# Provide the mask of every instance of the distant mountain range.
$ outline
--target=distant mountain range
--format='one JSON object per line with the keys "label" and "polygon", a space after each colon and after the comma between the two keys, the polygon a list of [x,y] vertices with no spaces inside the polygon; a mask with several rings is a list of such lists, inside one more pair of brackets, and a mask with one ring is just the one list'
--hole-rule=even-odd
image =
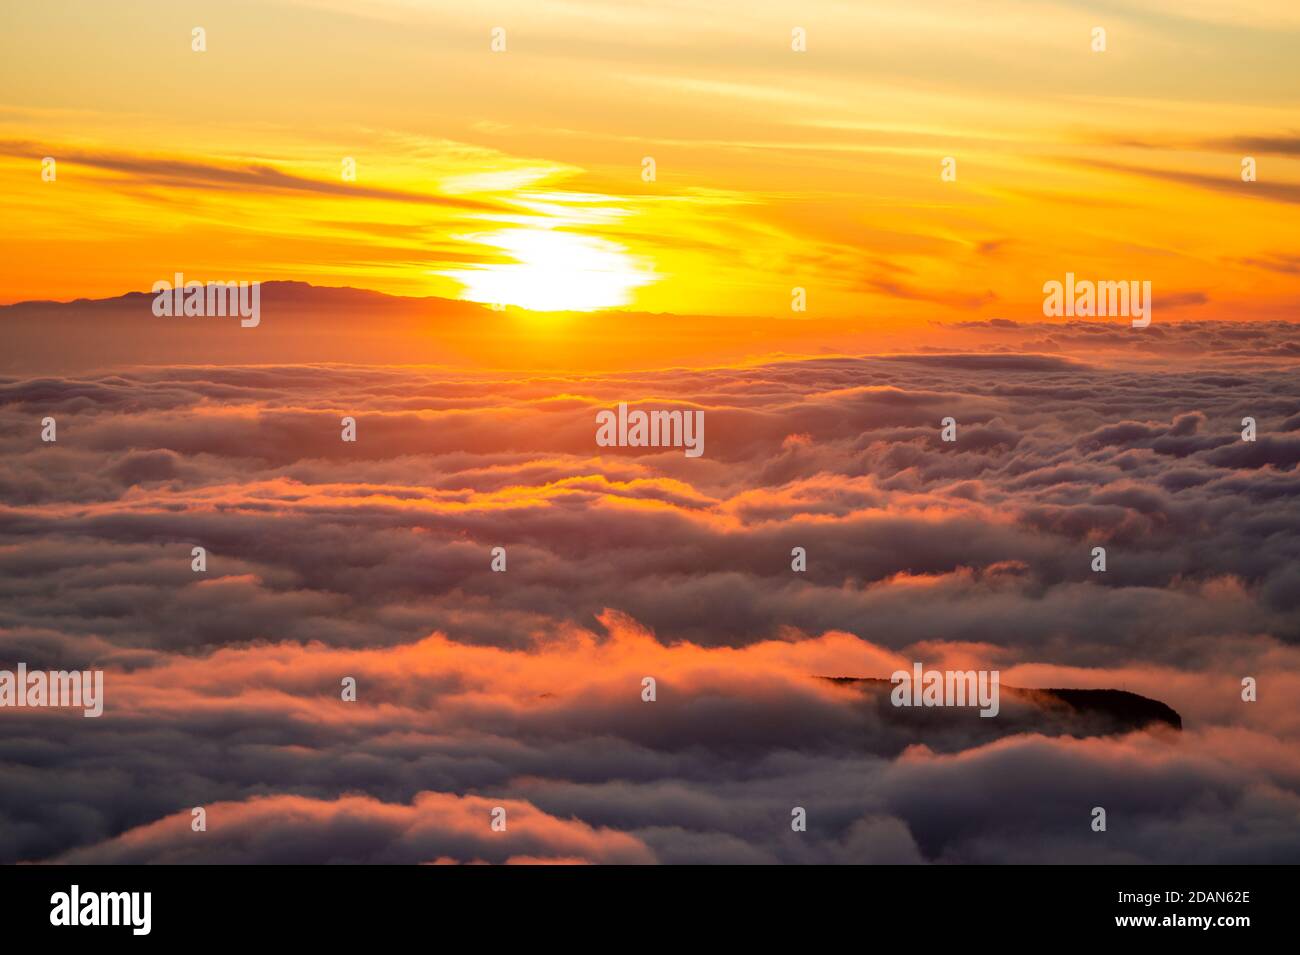
{"label": "distant mountain range", "polygon": [[323,287],[295,281],[261,282],[259,324],[242,328],[238,317],[155,316],[153,292],[137,291],[111,298],[68,301],[28,301],[0,307],[0,331],[8,345],[0,362],[0,374],[63,374],[135,364],[289,364],[327,362],[367,364],[427,364],[500,369],[612,371],[729,362],[778,354],[805,354],[815,341],[818,353],[858,353],[916,346],[918,332],[883,332],[878,323],[791,315],[787,302],[773,304],[776,317],[681,315],[623,311],[535,313],[511,307],[500,311],[478,303],[434,297],[400,297],[352,287]]}

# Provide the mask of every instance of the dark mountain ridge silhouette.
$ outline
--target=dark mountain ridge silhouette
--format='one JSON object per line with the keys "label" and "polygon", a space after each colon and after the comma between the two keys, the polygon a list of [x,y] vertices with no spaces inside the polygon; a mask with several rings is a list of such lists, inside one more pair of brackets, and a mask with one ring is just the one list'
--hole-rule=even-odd
{"label": "dark mountain ridge silhouette", "polygon": [[848,677],[820,677],[838,685],[854,687],[862,692],[867,709],[885,732],[877,741],[885,751],[895,751],[910,742],[921,742],[938,751],[952,751],[971,744],[1023,733],[1083,738],[1124,734],[1137,731],[1180,732],[1183,724],[1180,715],[1165,703],[1123,690],[1060,688],[1029,689],[1000,684],[999,697],[1000,709],[997,717],[981,717],[977,706],[896,707],[889,698],[894,686],[888,679]]}

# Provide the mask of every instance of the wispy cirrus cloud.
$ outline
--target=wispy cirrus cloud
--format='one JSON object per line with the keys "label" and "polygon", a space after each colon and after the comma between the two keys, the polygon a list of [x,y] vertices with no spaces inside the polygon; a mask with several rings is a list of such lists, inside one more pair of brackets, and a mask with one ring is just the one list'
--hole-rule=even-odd
{"label": "wispy cirrus cloud", "polygon": [[267,164],[254,163],[225,165],[182,158],[120,153],[89,152],[72,147],[14,141],[0,141],[0,155],[37,160],[53,152],[66,164],[122,174],[132,186],[153,185],[171,188],[259,193],[309,193],[323,196],[352,197],[434,205],[455,209],[483,212],[504,212],[504,206],[458,196],[430,194],[312,178],[294,174]]}

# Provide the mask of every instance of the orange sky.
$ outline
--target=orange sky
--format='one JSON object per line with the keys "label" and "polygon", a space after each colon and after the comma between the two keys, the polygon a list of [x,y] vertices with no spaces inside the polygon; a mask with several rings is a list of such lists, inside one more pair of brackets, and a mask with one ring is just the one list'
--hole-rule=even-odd
{"label": "orange sky", "polygon": [[[1156,0],[1129,14],[1096,5],[1006,2],[773,3],[555,2],[444,3],[425,0],[84,4],[5,5],[0,73],[0,302],[114,296],[183,271],[188,279],[287,279],[512,304],[539,310],[617,308],[693,314],[790,315],[791,288],[806,288],[809,317],[862,318],[878,325],[973,317],[1041,318],[1042,284],[1072,271],[1082,278],[1151,280],[1160,318],[1292,318],[1300,298],[1298,129],[1300,9],[1288,1],[1233,3]],[[1256,157],[1259,181],[1241,182],[1242,157]],[[1107,51],[1091,52],[1092,27],[1107,29]],[[957,181],[940,181],[942,158],[956,159]],[[791,51],[793,28],[807,30],[807,52]],[[191,50],[193,27],[205,28],[207,52]],[[506,51],[493,53],[491,31],[505,28]],[[57,160],[55,181],[41,179],[45,156]],[[655,159],[655,182],[643,181],[643,158]],[[356,160],[356,181],[342,177],[346,157]]]}

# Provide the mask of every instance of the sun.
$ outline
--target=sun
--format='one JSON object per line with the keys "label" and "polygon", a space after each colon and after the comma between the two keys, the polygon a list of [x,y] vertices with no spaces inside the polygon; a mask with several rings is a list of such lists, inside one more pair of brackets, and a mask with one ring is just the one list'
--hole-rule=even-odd
{"label": "sun", "polygon": [[626,305],[631,301],[634,290],[658,279],[652,267],[612,240],[554,228],[520,228],[511,228],[464,238],[499,249],[513,262],[485,264],[437,273],[462,284],[461,299],[495,305],[511,305],[532,311],[589,311]]}

